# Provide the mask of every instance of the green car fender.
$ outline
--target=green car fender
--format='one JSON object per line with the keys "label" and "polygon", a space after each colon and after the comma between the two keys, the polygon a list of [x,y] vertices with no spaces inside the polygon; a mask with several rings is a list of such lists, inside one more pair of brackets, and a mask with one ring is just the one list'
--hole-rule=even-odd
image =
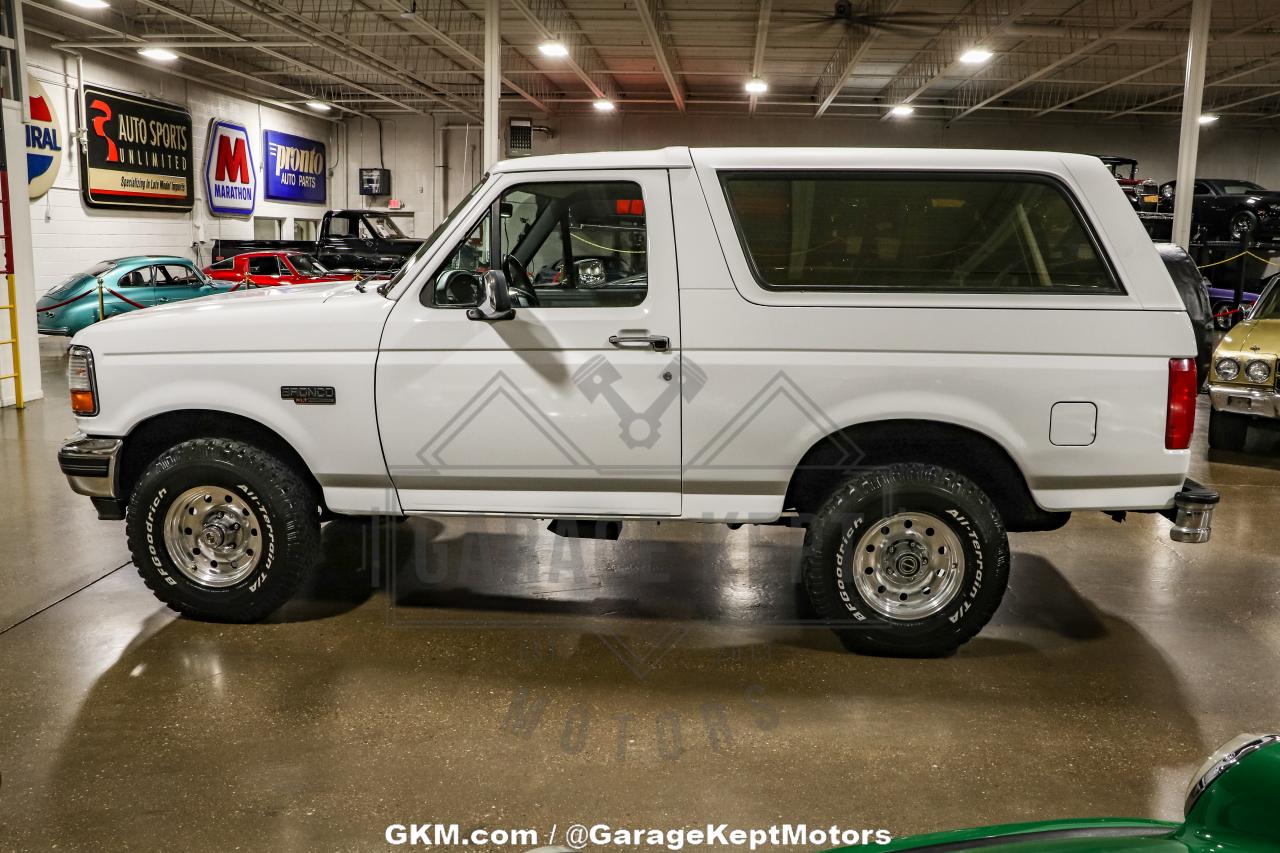
{"label": "green car fender", "polygon": [[1185,821],[1178,823],[1138,818],[1103,818],[1056,820],[970,828],[903,837],[883,846],[871,845],[842,847],[835,853],[858,853],[910,851],[949,853],[1017,845],[1017,850],[1039,853],[1256,853],[1280,853],[1280,735],[1241,735],[1214,753],[1195,775],[1187,795]]}

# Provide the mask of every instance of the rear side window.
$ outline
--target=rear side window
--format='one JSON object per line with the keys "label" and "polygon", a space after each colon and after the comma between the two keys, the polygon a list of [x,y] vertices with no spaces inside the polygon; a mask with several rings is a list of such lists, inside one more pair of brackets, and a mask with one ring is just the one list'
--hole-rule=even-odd
{"label": "rear side window", "polygon": [[1063,189],[1050,179],[1029,175],[958,175],[954,173],[740,172],[721,174],[724,191],[746,254],[762,287],[780,290],[829,290],[905,292],[1118,294],[1123,292],[1081,216]]}

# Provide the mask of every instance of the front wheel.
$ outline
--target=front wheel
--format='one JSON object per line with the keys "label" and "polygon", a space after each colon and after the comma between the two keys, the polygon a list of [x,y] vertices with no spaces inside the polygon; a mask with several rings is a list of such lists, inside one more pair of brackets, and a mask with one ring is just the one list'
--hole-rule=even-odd
{"label": "front wheel", "polygon": [[842,483],[830,496],[806,531],[803,576],[813,609],[830,624],[848,649],[864,653],[909,656],[947,655],[976,635],[996,611],[1007,585],[1009,561],[1008,541],[999,513],[989,498],[970,480],[948,469],[924,464],[900,464],[863,472]]}
{"label": "front wheel", "polygon": [[1252,210],[1239,210],[1230,218],[1229,229],[1232,239],[1239,240],[1254,233],[1259,223],[1259,218]]}
{"label": "front wheel", "polygon": [[224,438],[200,438],[181,443],[164,452],[145,469],[129,501],[126,513],[126,530],[132,559],[146,585],[169,607],[184,615],[212,621],[245,622],[260,620],[281,606],[299,587],[318,561],[320,544],[318,496],[312,483],[274,456],[248,443]]}
{"label": "front wheel", "polygon": [[1208,435],[1208,444],[1211,449],[1233,451],[1238,452],[1243,450],[1246,441],[1249,418],[1245,415],[1223,412],[1211,408],[1210,413]]}

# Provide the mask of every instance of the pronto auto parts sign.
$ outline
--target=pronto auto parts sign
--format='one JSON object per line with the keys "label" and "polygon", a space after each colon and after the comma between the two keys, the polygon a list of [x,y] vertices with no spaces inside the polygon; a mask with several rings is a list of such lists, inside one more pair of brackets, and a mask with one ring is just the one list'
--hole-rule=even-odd
{"label": "pronto auto parts sign", "polygon": [[28,180],[29,198],[34,199],[41,197],[50,189],[59,172],[63,155],[63,140],[62,131],[54,104],[38,80],[27,74],[27,93],[29,101],[30,122],[25,125],[26,145],[26,163]]}
{"label": "pronto auto parts sign", "polygon": [[252,214],[255,206],[257,178],[250,147],[248,130],[241,124],[225,120],[215,119],[211,121],[206,147],[205,184],[209,209],[213,214],[222,215],[247,216]]}
{"label": "pronto auto parts sign", "polygon": [[266,163],[265,174],[265,197],[270,199],[321,204],[326,202],[326,161],[325,146],[323,142],[272,130],[265,130]]}
{"label": "pronto auto parts sign", "polygon": [[81,159],[82,191],[86,205],[98,208],[132,208],[190,210],[193,205],[192,125],[190,113],[183,107],[95,86],[86,86],[84,90],[84,113],[87,126],[87,152]]}

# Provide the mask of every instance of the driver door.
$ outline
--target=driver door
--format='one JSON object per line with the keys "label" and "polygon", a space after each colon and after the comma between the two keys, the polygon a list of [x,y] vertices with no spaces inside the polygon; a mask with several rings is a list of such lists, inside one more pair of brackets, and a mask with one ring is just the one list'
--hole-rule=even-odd
{"label": "driver door", "polygon": [[[671,516],[680,514],[680,349],[677,278],[668,184],[665,170],[635,173],[571,172],[502,175],[473,213],[446,236],[395,307],[385,329],[377,369],[377,410],[385,456],[401,503],[406,510],[594,516],[625,515]],[[469,319],[467,308],[475,303],[475,284],[490,266],[488,224],[495,203],[501,212],[502,248],[513,285],[514,319],[491,322]],[[630,291],[622,297],[595,274],[604,266]],[[549,282],[557,263],[570,270],[568,281]]]}

